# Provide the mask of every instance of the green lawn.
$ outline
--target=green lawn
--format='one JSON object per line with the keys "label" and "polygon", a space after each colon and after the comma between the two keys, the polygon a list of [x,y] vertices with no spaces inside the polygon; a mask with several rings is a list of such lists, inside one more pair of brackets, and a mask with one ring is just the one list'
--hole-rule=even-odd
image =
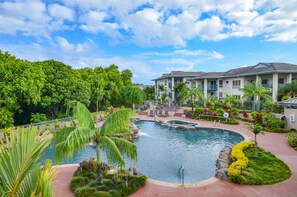
{"label": "green lawn", "polygon": [[258,157],[254,157],[254,148],[249,148],[245,150],[244,149],[244,154],[248,157],[249,161],[248,167],[244,170],[243,170],[241,175],[235,179],[230,181],[235,182],[241,184],[251,185],[255,185],[272,184],[277,183],[283,181],[287,179],[291,176],[291,171],[287,165],[282,161],[277,158],[272,154],[260,148],[258,150]]}

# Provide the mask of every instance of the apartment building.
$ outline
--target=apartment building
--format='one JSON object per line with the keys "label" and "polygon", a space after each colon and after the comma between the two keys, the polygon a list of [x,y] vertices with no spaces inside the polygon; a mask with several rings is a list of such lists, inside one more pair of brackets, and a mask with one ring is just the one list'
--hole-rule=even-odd
{"label": "apartment building", "polygon": [[[287,84],[292,82],[292,80],[297,80],[297,65],[284,63],[258,63],[257,65],[238,68],[232,69],[225,72],[193,72],[173,71],[168,74],[164,74],[160,77],[152,80],[155,81],[155,98],[158,99],[162,94],[166,94],[168,102],[172,103],[175,99],[175,93],[173,88],[176,83],[180,82],[184,82],[190,87],[192,86],[197,87],[201,86],[204,92],[204,97],[207,98],[213,95],[219,99],[225,97],[226,94],[233,95],[240,99],[242,98],[243,94],[242,90],[247,82],[257,82],[261,81],[263,86],[272,89],[272,95],[273,101],[277,101],[277,94],[281,87]],[[164,87],[163,91],[160,90],[160,85]]]}

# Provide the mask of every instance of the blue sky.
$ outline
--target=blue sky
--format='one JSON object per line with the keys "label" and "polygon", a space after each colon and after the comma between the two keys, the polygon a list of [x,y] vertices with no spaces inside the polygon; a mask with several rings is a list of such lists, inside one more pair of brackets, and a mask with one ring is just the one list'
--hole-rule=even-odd
{"label": "blue sky", "polygon": [[197,71],[225,71],[232,68],[257,64],[259,62],[284,62],[297,64],[297,0],[220,0],[218,5],[217,0],[182,0],[162,1],[152,0],[148,1],[140,0],[111,0],[107,1],[97,0],[24,0],[0,1],[0,50],[9,52],[15,56],[33,61],[53,59],[63,62],[75,68],[101,66],[118,65],[120,70],[129,69],[134,73],[133,81],[145,84],[152,84],[152,79],[172,70]]}

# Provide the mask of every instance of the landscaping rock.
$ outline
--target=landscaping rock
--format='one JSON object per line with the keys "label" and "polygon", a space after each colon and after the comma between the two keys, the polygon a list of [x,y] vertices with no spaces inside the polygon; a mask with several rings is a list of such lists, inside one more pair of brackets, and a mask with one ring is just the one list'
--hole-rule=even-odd
{"label": "landscaping rock", "polygon": [[215,177],[221,180],[227,180],[228,176],[228,168],[230,164],[231,160],[230,156],[231,154],[232,148],[228,146],[225,146],[220,152],[218,158],[216,162],[216,166],[217,168],[215,173]]}
{"label": "landscaping rock", "polygon": [[226,181],[228,177],[227,178],[227,174],[228,168],[223,168],[216,170],[215,177],[221,180],[222,180]]}

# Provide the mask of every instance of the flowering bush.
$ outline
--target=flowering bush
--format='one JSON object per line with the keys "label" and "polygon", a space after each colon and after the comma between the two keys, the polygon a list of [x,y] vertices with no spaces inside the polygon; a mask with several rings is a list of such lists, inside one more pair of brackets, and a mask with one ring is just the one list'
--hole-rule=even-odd
{"label": "flowering bush", "polygon": [[233,162],[229,167],[228,170],[228,176],[231,177],[236,177],[240,175],[242,169],[245,169],[248,165],[248,159],[243,152],[243,150],[254,145],[256,143],[252,142],[243,142],[236,144],[233,148],[231,154],[231,158]]}

